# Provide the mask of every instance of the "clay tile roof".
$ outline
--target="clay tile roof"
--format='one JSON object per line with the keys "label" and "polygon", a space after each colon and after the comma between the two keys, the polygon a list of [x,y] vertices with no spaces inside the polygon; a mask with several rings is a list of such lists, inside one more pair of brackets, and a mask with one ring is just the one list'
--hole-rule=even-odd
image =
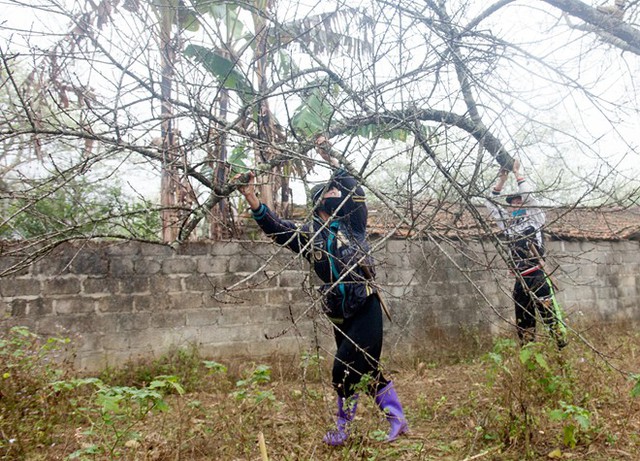
{"label": "clay tile roof", "polygon": [[593,239],[598,240],[635,240],[640,239],[640,206],[631,208],[576,208],[572,209],[562,208],[547,209],[547,231],[550,235],[560,238]]}
{"label": "clay tile roof", "polygon": [[[489,213],[484,206],[479,206],[471,210],[460,203],[428,203],[419,205],[414,205],[412,209],[405,208],[399,211],[405,218],[405,222],[386,208],[370,209],[369,218],[369,233],[373,236],[383,236],[392,232],[395,237],[416,237],[423,233],[450,238],[472,238],[497,232],[497,228],[489,217]],[[580,208],[562,207],[554,208],[546,207],[547,223],[544,231],[553,238],[563,239],[598,240],[640,240],[640,207],[626,208]]]}

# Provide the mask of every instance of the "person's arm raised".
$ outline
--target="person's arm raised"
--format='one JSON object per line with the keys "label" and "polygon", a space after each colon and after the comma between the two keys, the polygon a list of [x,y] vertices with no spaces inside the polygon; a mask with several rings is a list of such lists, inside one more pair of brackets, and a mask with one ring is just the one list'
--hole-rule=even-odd
{"label": "person's arm raised", "polygon": [[324,160],[331,166],[335,168],[339,168],[339,161],[335,158],[331,156],[332,145],[324,135],[318,135],[315,140],[315,146],[317,151],[323,160]]}
{"label": "person's arm raised", "polygon": [[[257,211],[260,207],[261,203],[257,196],[255,192],[255,173],[249,171],[249,181],[247,184],[239,185],[238,190],[244,197],[247,202],[253,211]],[[239,179],[240,175],[236,175],[233,179],[235,180]]]}

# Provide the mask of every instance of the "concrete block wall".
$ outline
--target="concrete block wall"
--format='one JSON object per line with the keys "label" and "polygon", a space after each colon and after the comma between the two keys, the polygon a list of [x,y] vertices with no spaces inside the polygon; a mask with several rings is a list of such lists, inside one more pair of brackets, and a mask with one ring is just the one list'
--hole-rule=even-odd
{"label": "concrete block wall", "polygon": [[[308,264],[299,257],[268,242],[191,242],[176,251],[161,245],[97,242],[64,245],[18,274],[0,279],[0,329],[23,324],[39,334],[69,336],[76,347],[76,367],[93,371],[106,365],[117,366],[129,359],[156,357],[174,347],[198,346],[204,355],[221,358],[236,355],[262,356],[274,353],[299,353],[320,346],[328,351],[332,349],[331,325],[319,314],[315,276],[309,272]],[[376,251],[378,280],[393,314],[393,323],[386,322],[385,355],[392,355],[400,347],[403,352],[438,347],[463,335],[493,335],[510,331],[514,311],[509,297],[513,279],[489,243],[387,240]],[[549,263],[561,288],[558,296],[567,311],[569,322],[577,324],[640,321],[640,242],[552,242],[548,243]],[[13,262],[0,256],[0,265],[7,266]]]}

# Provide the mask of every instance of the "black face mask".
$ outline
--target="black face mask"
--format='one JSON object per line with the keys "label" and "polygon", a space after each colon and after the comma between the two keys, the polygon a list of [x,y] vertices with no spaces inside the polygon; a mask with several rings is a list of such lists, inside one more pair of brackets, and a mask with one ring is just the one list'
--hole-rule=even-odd
{"label": "black face mask", "polygon": [[[342,203],[343,199],[342,197],[328,197],[323,200],[323,207],[324,211],[330,215],[333,215],[335,211],[339,208]],[[340,216],[340,210],[337,215]]]}
{"label": "black face mask", "polygon": [[313,210],[314,213],[317,214],[321,212],[327,212],[322,201],[323,200],[321,200],[317,202],[314,207]]}

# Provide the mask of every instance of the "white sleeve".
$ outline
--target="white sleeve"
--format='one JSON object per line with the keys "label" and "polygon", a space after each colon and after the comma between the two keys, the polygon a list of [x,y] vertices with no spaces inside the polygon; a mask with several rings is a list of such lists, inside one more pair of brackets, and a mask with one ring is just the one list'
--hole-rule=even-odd
{"label": "white sleeve", "polygon": [[523,178],[518,181],[518,191],[522,197],[523,205],[529,207],[536,207],[539,205],[537,200],[534,194],[530,184]]}
{"label": "white sleeve", "polygon": [[523,202],[523,206],[527,208],[527,214],[535,229],[539,229],[543,227],[546,221],[545,212],[539,208],[539,203],[533,192],[531,185],[523,178],[518,181],[518,190],[522,197]]}
{"label": "white sleeve", "polygon": [[[504,208],[498,205],[492,200],[489,198],[485,198],[485,205],[489,212],[491,216],[494,220],[500,229],[504,231],[506,228],[506,222],[508,215],[504,209]],[[493,194],[493,198],[497,198],[497,194]]]}

